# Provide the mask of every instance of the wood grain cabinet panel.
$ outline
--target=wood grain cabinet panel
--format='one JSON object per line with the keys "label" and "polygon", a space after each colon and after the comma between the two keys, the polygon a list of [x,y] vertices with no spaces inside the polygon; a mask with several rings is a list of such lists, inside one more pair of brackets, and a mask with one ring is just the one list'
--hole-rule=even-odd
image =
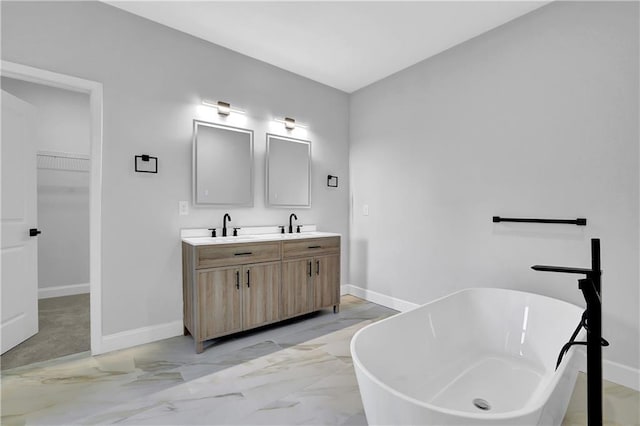
{"label": "wood grain cabinet panel", "polygon": [[202,246],[197,248],[197,261],[196,268],[207,268],[257,263],[262,262],[279,261],[281,258],[281,242],[264,242],[262,243],[243,243]]}
{"label": "wood grain cabinet panel", "polygon": [[339,307],[340,277],[340,236],[321,238],[303,238],[294,240],[251,243],[217,244],[202,246],[194,246],[186,243],[182,243],[183,269],[183,295],[184,333],[193,335],[197,353],[202,352],[206,340],[269,324],[331,306],[337,311]]}
{"label": "wood grain cabinet panel", "polygon": [[282,254],[283,259],[306,257],[333,254],[340,254],[340,237],[325,237],[323,238],[312,238],[283,241]]}
{"label": "wood grain cabinet panel", "polygon": [[322,308],[332,306],[337,309],[339,302],[340,290],[339,286],[340,280],[340,255],[332,255],[314,258],[315,266],[315,273],[313,286],[314,296],[314,311]]}
{"label": "wood grain cabinet panel", "polygon": [[182,262],[183,284],[183,322],[184,336],[189,335],[194,328],[193,314],[194,310],[192,305],[194,298],[194,290],[193,286],[194,278],[194,254],[195,248],[192,246],[183,242],[182,245]]}
{"label": "wood grain cabinet panel", "polygon": [[243,267],[243,271],[242,275],[244,280],[243,295],[243,330],[245,330],[275,322],[280,320],[281,278],[280,274],[281,268],[280,261],[271,263],[252,265]]}
{"label": "wood grain cabinet panel", "polygon": [[306,259],[282,261],[282,297],[283,319],[289,318],[311,312],[312,308],[312,295],[311,291],[312,275],[312,258]]}
{"label": "wood grain cabinet panel", "polygon": [[201,341],[236,332],[242,330],[241,292],[242,288],[237,284],[240,272],[239,268],[219,268],[197,274],[198,284],[198,322],[200,326],[197,336]]}

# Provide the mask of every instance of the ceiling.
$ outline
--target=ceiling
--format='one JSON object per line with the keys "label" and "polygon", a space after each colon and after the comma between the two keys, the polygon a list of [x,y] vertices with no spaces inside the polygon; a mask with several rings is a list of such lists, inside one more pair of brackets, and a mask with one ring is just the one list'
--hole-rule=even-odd
{"label": "ceiling", "polygon": [[106,1],[111,5],[151,20],[346,92],[350,93],[549,3],[549,1],[413,1],[406,2],[353,1],[305,1]]}

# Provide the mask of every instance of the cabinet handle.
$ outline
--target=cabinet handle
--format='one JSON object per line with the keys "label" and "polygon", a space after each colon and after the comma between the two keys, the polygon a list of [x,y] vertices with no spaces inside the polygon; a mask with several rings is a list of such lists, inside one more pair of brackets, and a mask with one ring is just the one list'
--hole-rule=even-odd
{"label": "cabinet handle", "polygon": [[308,263],[308,276],[311,277],[312,275],[312,263],[310,260]]}
{"label": "cabinet handle", "polygon": [[318,259],[316,262],[316,275],[319,275],[320,269],[320,263]]}
{"label": "cabinet handle", "polygon": [[239,252],[241,253],[236,253],[233,255],[238,256],[250,255],[253,253],[251,252]]}
{"label": "cabinet handle", "polygon": [[250,269],[247,269],[247,287],[250,288]]}
{"label": "cabinet handle", "polygon": [[308,249],[318,249],[322,247],[319,245],[315,246],[308,246]]}
{"label": "cabinet handle", "polygon": [[238,271],[236,271],[236,288],[239,289],[240,289],[240,272]]}

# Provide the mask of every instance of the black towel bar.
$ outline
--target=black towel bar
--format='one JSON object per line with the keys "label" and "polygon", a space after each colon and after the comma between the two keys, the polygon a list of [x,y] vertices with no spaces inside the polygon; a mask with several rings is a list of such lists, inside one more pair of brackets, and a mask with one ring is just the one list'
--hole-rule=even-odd
{"label": "black towel bar", "polygon": [[541,223],[564,224],[574,224],[580,226],[586,226],[587,222],[587,218],[567,219],[548,219],[526,218],[503,218],[499,216],[493,216],[492,220],[494,223],[505,222],[513,222],[536,223]]}

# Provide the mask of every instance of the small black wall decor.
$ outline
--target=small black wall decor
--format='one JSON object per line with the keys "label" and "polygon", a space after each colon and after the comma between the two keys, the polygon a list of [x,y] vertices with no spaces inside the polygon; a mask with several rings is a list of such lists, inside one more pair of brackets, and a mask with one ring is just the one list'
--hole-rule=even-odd
{"label": "small black wall decor", "polygon": [[158,158],[151,156],[147,154],[135,155],[135,172],[146,173],[158,173]]}

